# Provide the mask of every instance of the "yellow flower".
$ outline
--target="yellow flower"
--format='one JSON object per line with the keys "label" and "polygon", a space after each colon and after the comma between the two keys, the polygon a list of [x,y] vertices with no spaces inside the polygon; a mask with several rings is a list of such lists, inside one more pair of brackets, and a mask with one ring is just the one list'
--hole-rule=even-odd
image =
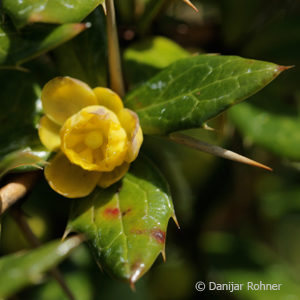
{"label": "yellow flower", "polygon": [[82,197],[87,195],[98,185],[104,188],[109,186],[121,179],[127,172],[130,164],[137,156],[143,140],[143,136],[137,115],[132,111],[123,107],[123,103],[117,94],[107,88],[98,87],[92,90],[88,85],[76,79],[68,77],[57,77],[48,82],[42,90],[42,104],[46,115],[42,117],[39,126],[39,137],[44,146],[50,150],[58,152],[45,168],[45,176],[51,187],[58,193],[70,198]]}

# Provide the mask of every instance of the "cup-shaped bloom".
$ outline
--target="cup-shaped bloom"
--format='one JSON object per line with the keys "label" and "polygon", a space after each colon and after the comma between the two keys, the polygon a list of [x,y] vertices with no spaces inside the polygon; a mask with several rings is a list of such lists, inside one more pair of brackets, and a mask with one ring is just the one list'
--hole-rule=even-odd
{"label": "cup-shaped bloom", "polygon": [[121,179],[127,172],[130,164],[137,156],[143,140],[143,136],[137,115],[132,111],[123,107],[123,103],[117,94],[107,88],[98,87],[92,90],[89,86],[79,80],[68,77],[57,77],[48,82],[42,90],[42,103],[45,114],[41,119],[39,127],[39,136],[41,141],[49,150],[58,152],[45,168],[45,176],[51,187],[57,192],[69,198],[82,197],[87,195],[98,185],[103,188],[107,187]]}

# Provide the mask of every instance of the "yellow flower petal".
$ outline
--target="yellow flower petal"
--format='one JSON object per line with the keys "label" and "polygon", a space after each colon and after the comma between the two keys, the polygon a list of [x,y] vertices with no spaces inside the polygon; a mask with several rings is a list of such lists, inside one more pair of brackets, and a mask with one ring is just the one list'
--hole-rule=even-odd
{"label": "yellow flower petal", "polygon": [[90,105],[94,105],[97,103],[97,99],[92,89],[88,85],[81,81],[73,78],[67,77],[56,77],[48,82],[44,87],[42,91],[42,102],[43,108],[47,116],[54,122],[62,126],[67,118],[76,113],[83,108]]}
{"label": "yellow flower petal", "polygon": [[98,183],[99,186],[103,188],[106,188],[110,186],[118,181],[123,177],[124,177],[128,170],[130,165],[129,164],[125,162],[120,166],[116,167],[113,171],[109,172],[105,172],[101,173]]}
{"label": "yellow flower petal", "polygon": [[51,121],[47,116],[43,116],[40,121],[39,126],[38,132],[40,140],[45,147],[52,151],[59,149],[60,145],[60,133],[59,135],[60,130],[60,126]]}
{"label": "yellow flower petal", "polygon": [[117,114],[123,109],[123,105],[122,101],[118,95],[110,89],[101,87],[98,87],[94,89],[94,92],[98,100],[98,104],[102,106],[104,106],[112,111]]}
{"label": "yellow flower petal", "polygon": [[58,153],[55,156],[45,168],[45,176],[49,184],[53,190],[62,195],[69,198],[75,198],[82,197],[86,196],[91,193],[97,184],[101,173],[97,172],[91,172],[87,171],[76,165],[70,163],[70,162],[62,152]]}
{"label": "yellow flower petal", "polygon": [[64,124],[61,130],[61,148],[70,161],[86,170],[104,172],[110,172],[117,166],[121,165],[124,161],[125,156],[127,152],[127,135],[120,123],[118,118],[115,113],[103,106],[98,105],[96,106],[90,106],[86,107],[70,117]]}
{"label": "yellow flower petal", "polygon": [[127,136],[125,131],[121,126],[120,124],[112,123],[108,132],[108,140],[107,145],[105,149],[105,158],[104,163],[106,167],[107,168],[103,171],[112,171],[116,166],[120,166],[124,161],[126,156],[128,144],[127,140]]}
{"label": "yellow flower petal", "polygon": [[143,135],[139,122],[138,116],[134,112],[130,110],[125,108],[120,112],[118,116],[121,124],[122,126],[126,131],[128,139],[128,150],[127,155],[125,159],[125,161],[129,162],[129,163],[135,160],[138,155],[141,145],[143,141]]}

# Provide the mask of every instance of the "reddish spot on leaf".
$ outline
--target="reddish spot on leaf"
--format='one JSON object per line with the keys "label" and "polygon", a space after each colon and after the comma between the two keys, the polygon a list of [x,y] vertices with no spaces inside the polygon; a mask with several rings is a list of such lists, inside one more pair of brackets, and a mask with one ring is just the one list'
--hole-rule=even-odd
{"label": "reddish spot on leaf", "polygon": [[199,91],[195,94],[200,95],[202,93]]}
{"label": "reddish spot on leaf", "polygon": [[104,212],[105,217],[106,216],[113,217],[118,217],[118,216],[120,212],[121,211],[117,208],[106,208]]}
{"label": "reddish spot on leaf", "polygon": [[131,229],[131,231],[130,232],[134,234],[145,234],[146,232],[146,230],[138,229]]}
{"label": "reddish spot on leaf", "polygon": [[165,236],[166,238],[165,232],[161,231],[163,230],[157,229],[152,229],[151,232],[151,236],[159,243],[163,244],[165,241]]}
{"label": "reddish spot on leaf", "polygon": [[127,215],[127,214],[133,209],[129,208],[128,209],[122,212],[122,215],[123,217]]}

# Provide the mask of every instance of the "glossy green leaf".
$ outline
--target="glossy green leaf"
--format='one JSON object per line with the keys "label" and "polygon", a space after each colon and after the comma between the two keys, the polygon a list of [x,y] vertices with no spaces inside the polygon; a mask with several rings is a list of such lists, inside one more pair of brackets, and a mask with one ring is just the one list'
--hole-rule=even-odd
{"label": "glossy green leaf", "polygon": [[30,74],[18,71],[1,70],[0,75],[1,86],[0,95],[0,173],[6,172],[17,167],[25,168],[24,164],[29,165],[47,159],[49,153],[41,144],[38,137],[36,126],[37,121],[39,117],[41,104],[39,99],[40,95],[40,88],[34,79]]}
{"label": "glossy green leaf", "polygon": [[27,252],[18,253],[6,256],[0,259],[0,297],[5,298],[10,296],[17,292],[21,289],[28,285],[35,284],[40,282],[44,273],[51,269],[68,256],[70,252],[80,244],[82,240],[80,237],[73,237],[63,242],[57,241],[49,243],[37,249]]}
{"label": "glossy green leaf", "polygon": [[96,189],[92,196],[74,201],[73,208],[67,230],[83,233],[87,236],[99,262],[107,271],[115,277],[133,283],[141,277],[151,266],[160,252],[164,253],[165,241],[167,225],[170,217],[174,216],[174,211],[167,183],[156,167],[147,158],[139,157],[122,181],[107,189]]}
{"label": "glossy green leaf", "polygon": [[21,150],[10,153],[3,158],[0,162],[0,179],[7,173],[17,168],[24,167],[41,168],[41,167],[45,162],[38,154],[40,153],[34,154],[33,151],[29,148],[27,149]]}
{"label": "glossy green leaf", "polygon": [[92,25],[90,28],[75,38],[59,47],[53,53],[56,64],[62,76],[70,76],[81,80],[87,83],[92,87],[101,86],[107,86],[107,48],[106,37],[105,16],[102,9],[98,8],[85,20]]}
{"label": "glossy green leaf", "polygon": [[21,1],[17,0],[3,0],[3,9],[12,19],[14,23],[17,27],[22,27],[27,24],[37,22],[62,24],[67,23],[80,22],[91,12],[100,4],[104,3],[104,0],[87,0],[83,1],[73,0],[53,0],[49,1],[45,0],[34,0],[36,1],[28,0]]}
{"label": "glossy green leaf", "polygon": [[125,105],[138,113],[144,133],[149,134],[166,134],[173,131],[191,128],[200,126],[208,120],[216,116],[233,105],[243,100],[261,89],[281,73],[285,68],[272,63],[246,59],[234,56],[200,55],[194,57],[183,59],[176,62],[158,74],[143,85],[129,94],[125,101]]}
{"label": "glossy green leaf", "polygon": [[286,114],[282,111],[281,113],[270,111],[251,103],[242,103],[231,110],[229,115],[234,123],[247,139],[269,150],[282,157],[296,160],[300,160],[300,116],[295,115],[293,116]]}
{"label": "glossy green leaf", "polygon": [[166,38],[157,36],[134,44],[125,50],[124,55],[124,64],[126,76],[125,77],[128,82],[132,85],[138,84],[143,82],[149,79],[157,73],[174,62],[180,59],[188,57],[189,53],[173,41]]}
{"label": "glossy green leaf", "polygon": [[17,66],[34,58],[52,49],[69,40],[87,28],[85,24],[67,24],[59,26],[47,25],[38,25],[30,28],[22,33],[18,32],[8,24],[0,24],[0,68],[4,68]]}

